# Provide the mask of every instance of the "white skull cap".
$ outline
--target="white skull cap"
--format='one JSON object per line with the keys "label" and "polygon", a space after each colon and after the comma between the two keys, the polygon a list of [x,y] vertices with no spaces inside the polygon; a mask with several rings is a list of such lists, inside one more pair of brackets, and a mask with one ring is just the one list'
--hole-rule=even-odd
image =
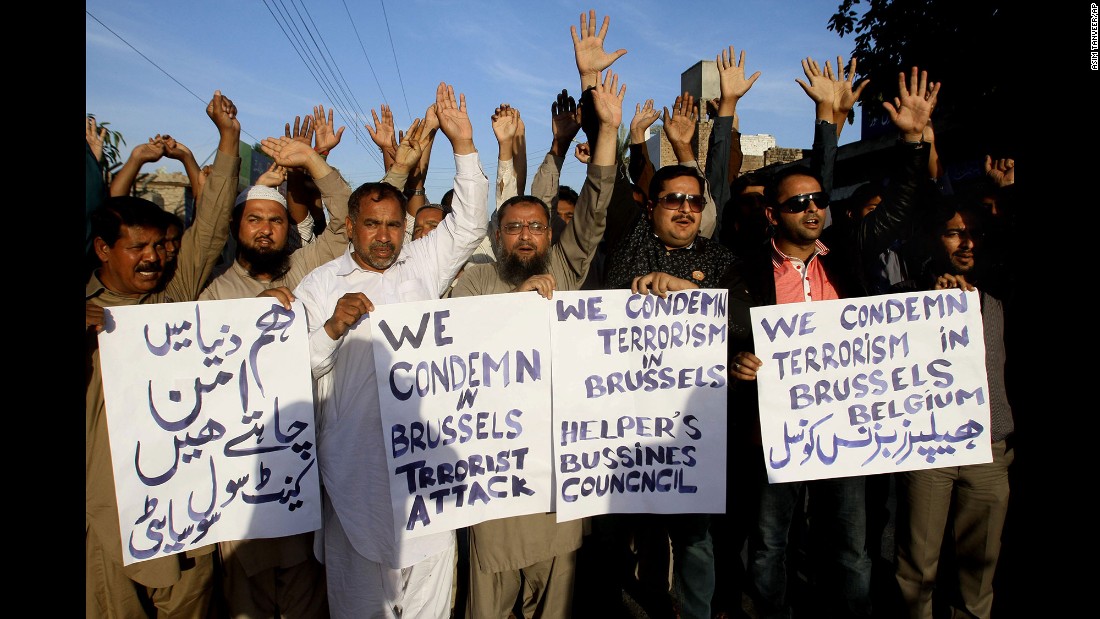
{"label": "white skull cap", "polygon": [[240,192],[235,201],[234,206],[238,206],[247,200],[254,199],[270,200],[280,203],[284,208],[288,208],[287,202],[284,196],[276,189],[268,186],[260,185],[253,185]]}

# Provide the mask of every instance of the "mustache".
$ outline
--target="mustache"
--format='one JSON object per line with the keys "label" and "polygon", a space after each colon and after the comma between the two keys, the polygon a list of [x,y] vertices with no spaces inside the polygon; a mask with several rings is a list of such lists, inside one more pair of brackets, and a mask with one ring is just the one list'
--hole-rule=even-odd
{"label": "mustache", "polygon": [[672,221],[675,222],[685,221],[689,223],[694,223],[695,218],[692,214],[679,213],[673,216]]}
{"label": "mustache", "polygon": [[394,246],[391,241],[385,241],[383,242],[377,241],[370,243],[370,248],[388,248],[392,249]]}
{"label": "mustache", "polygon": [[162,272],[163,270],[162,266],[156,262],[142,262],[135,267],[135,271],[141,271]]}

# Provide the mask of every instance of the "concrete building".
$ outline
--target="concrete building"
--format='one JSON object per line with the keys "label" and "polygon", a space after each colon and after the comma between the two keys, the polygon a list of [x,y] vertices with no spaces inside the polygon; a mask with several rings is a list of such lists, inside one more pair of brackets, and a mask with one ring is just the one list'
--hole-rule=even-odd
{"label": "concrete building", "polygon": [[[698,153],[699,162],[705,169],[709,139],[714,122],[706,118],[705,100],[720,98],[719,76],[716,61],[701,60],[681,74],[680,92],[687,92],[695,98],[701,111],[693,141],[693,150]],[[784,148],[777,146],[775,136],[768,134],[743,135],[741,137],[741,146],[744,157],[740,173],[750,172],[769,165],[782,164],[797,161],[808,155],[808,151],[796,148]],[[670,144],[661,127],[656,126],[647,131],[646,146],[650,159],[656,168],[677,163]]]}

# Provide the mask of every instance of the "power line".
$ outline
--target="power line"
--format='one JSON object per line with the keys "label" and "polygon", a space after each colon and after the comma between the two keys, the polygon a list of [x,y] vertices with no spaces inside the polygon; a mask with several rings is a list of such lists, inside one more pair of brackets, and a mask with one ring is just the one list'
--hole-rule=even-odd
{"label": "power line", "polygon": [[410,109],[408,103],[404,85],[396,55],[396,52],[393,43],[392,33],[389,25],[387,13],[386,13],[384,0],[379,0],[382,8],[385,23],[386,23],[387,32],[397,71],[402,94],[405,101],[406,108],[409,119],[415,118]]}
{"label": "power line", "polygon": [[[286,16],[281,20],[267,0],[264,0],[264,4],[286,38],[326,97],[328,97],[331,104],[335,107],[342,103],[341,99],[337,96],[327,77],[323,75],[324,71],[306,45],[304,39],[296,25],[292,24],[292,20],[284,5],[280,13],[285,11]],[[378,167],[384,167],[378,155],[369,147],[357,120],[351,120],[352,132],[355,139],[364,149]],[[301,45],[296,44],[295,40],[288,32],[287,27],[294,29],[296,37],[301,41]],[[354,118],[355,114],[348,114],[345,110],[341,110],[342,115],[349,118]],[[306,60],[307,55],[312,62]]]}
{"label": "power line", "polygon": [[[278,0],[285,15],[284,20],[292,27],[299,40],[301,45],[299,54],[302,58],[301,51],[310,57],[316,70],[316,73],[321,75],[327,87],[327,91],[322,85],[322,90],[329,98],[332,105],[336,107],[348,107],[346,99],[342,99],[336,94],[336,89],[333,85],[334,77],[330,80],[331,72],[331,66],[327,74],[305,41],[305,37],[301,32],[297,23],[293,23],[293,19],[282,0]],[[314,46],[320,51],[316,44],[316,39],[305,24],[301,17],[301,14],[295,6],[295,10],[298,14],[299,19],[312,40],[314,41]],[[365,146],[362,134],[353,123],[353,133],[360,144]],[[348,114],[343,110],[339,110],[346,116],[353,116],[353,114]],[[327,66],[329,61],[322,58]],[[317,80],[320,87],[320,80]]]}
{"label": "power line", "polygon": [[[321,55],[324,60],[326,52],[328,58],[332,60],[331,72],[334,67],[339,84],[342,84],[341,90],[347,99],[353,104],[355,115],[355,126],[360,127],[360,119],[365,120],[366,116],[361,106],[351,90],[345,79],[339,66],[328,47],[324,37],[320,35],[319,29],[309,12],[307,7],[299,0],[299,3],[316,32],[324,51]],[[311,33],[311,40],[313,40],[314,45],[320,52],[320,47],[317,46],[317,41]],[[326,67],[329,63],[326,59]],[[309,32],[308,26],[306,31]],[[362,131],[361,127],[358,131]]]}
{"label": "power line", "polygon": [[388,106],[389,104],[383,89],[370,61],[359,33],[355,25],[354,19],[351,14],[345,2],[341,0],[344,5],[345,10],[348,15],[351,25],[359,43],[361,49],[366,60],[381,95],[384,103]]}
{"label": "power line", "polygon": [[[209,101],[204,100],[160,66],[118,34],[86,9],[86,14],[110,32],[144,59],[155,67],[186,91],[190,93],[197,100],[205,106],[209,104]],[[260,140],[246,131],[242,127],[242,132],[249,137],[255,142],[259,142]]]}

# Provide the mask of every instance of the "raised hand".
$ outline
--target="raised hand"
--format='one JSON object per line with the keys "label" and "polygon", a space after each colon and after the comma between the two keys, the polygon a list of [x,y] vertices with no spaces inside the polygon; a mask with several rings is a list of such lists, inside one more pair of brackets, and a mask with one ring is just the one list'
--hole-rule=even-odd
{"label": "raised hand", "polygon": [[165,144],[162,135],[158,134],[154,137],[149,138],[147,142],[138,145],[131,151],[131,159],[143,164],[156,162],[162,158],[165,154]]}
{"label": "raised hand", "polygon": [[611,71],[607,70],[601,83],[598,83],[592,93],[593,106],[602,125],[606,125],[617,129],[622,120],[622,105],[626,91],[625,83],[619,89],[618,76]]}
{"label": "raised hand", "polygon": [[563,89],[557,96],[551,107],[551,127],[554,140],[567,143],[573,140],[581,128],[578,106],[574,98],[568,94],[567,89]]}
{"label": "raised hand", "polygon": [[725,113],[721,106],[722,102],[731,102],[734,106],[738,99],[745,95],[760,76],[760,71],[756,72],[749,77],[745,78],[745,50],[742,49],[738,61],[734,61],[735,51],[732,45],[715,57],[719,74],[721,98],[720,102],[719,115],[732,115],[732,108]]}
{"label": "raised hand", "polygon": [[854,83],[857,65],[857,59],[852,56],[846,77],[842,56],[837,55],[837,75],[833,76],[831,68],[827,64],[826,69],[827,76],[832,82],[834,91],[833,100],[833,111],[834,123],[838,125],[838,138],[840,127],[847,119],[849,113],[859,99],[865,87],[869,84],[870,80],[866,79],[860,81],[857,87]]}
{"label": "raised hand", "polygon": [[453,86],[441,82],[437,88],[436,99],[436,113],[440,123],[440,127],[449,140],[456,155],[465,154],[475,152],[473,141],[473,129],[467,110],[465,95],[460,93],[456,100]]}
{"label": "raised hand", "polygon": [[315,132],[315,147],[318,152],[325,155],[340,143],[345,126],[342,126],[338,129],[334,130],[334,110],[330,109],[326,118],[324,105],[323,104],[313,107],[313,128]]}
{"label": "raised hand", "polygon": [[311,156],[316,154],[309,144],[294,138],[284,136],[263,138],[260,143],[262,151],[272,158],[277,165],[287,168],[298,168],[306,166]]}
{"label": "raised hand", "polygon": [[193,154],[191,150],[183,144],[179,142],[174,138],[168,135],[162,136],[164,148],[164,154],[169,158],[182,161],[188,158],[193,158]]}
{"label": "raised hand", "polygon": [[[816,105],[817,119],[832,122],[833,118],[832,112],[834,91],[832,81],[812,58],[808,57],[800,61],[809,84],[798,78],[796,81]],[[827,60],[824,71],[832,72]]]}
{"label": "raised hand", "polygon": [[628,52],[624,49],[619,49],[611,53],[604,52],[604,42],[609,24],[609,16],[605,15],[599,32],[596,31],[596,15],[595,10],[590,10],[587,17],[583,12],[580,16],[580,36],[576,26],[571,26],[570,30],[574,45],[576,63],[583,85],[592,85],[599,79],[599,74],[621,56]]}
{"label": "raised hand", "polygon": [[429,105],[425,113],[423,121],[424,129],[424,134],[427,136],[434,135],[435,131],[440,127],[439,119],[436,113],[435,104]]}
{"label": "raised hand", "polygon": [[91,150],[97,161],[102,162],[105,142],[108,131],[106,127],[97,128],[96,119],[90,116],[86,116],[86,137],[87,143]]}
{"label": "raised hand", "polygon": [[636,104],[636,110],[629,127],[630,137],[631,144],[638,144],[644,142],[645,132],[661,115],[654,108],[653,99],[647,99],[644,104]]}
{"label": "raised hand", "polygon": [[392,113],[388,105],[382,103],[381,108],[382,115],[380,120],[376,111],[372,107],[371,112],[374,123],[374,128],[369,122],[365,126],[371,138],[383,153],[389,153],[392,155],[396,151],[397,141],[394,123]]}
{"label": "raised hand", "polygon": [[265,172],[258,177],[255,184],[271,187],[279,187],[286,179],[288,169],[273,162]]}
{"label": "raised hand", "polygon": [[423,146],[421,141],[423,130],[423,124],[421,119],[418,118],[413,121],[408,130],[403,133],[401,141],[397,148],[395,156],[394,167],[409,172],[416,168],[420,160]]}
{"label": "raised hand", "polygon": [[218,128],[220,133],[227,134],[235,133],[239,139],[240,129],[240,123],[237,117],[237,108],[229,98],[223,95],[220,90],[216,90],[206,109],[207,114]]}
{"label": "raised hand", "polygon": [[920,140],[924,129],[936,104],[940,87],[940,82],[928,83],[926,70],[918,72],[918,67],[914,66],[911,70],[909,83],[907,86],[904,71],[898,74],[899,92],[893,103],[884,100],[883,105],[895,125],[905,136],[906,141],[914,142]]}
{"label": "raised hand", "polygon": [[674,144],[690,144],[696,127],[697,112],[694,103],[694,97],[689,93],[685,91],[682,95],[677,97],[673,105],[673,111],[670,116],[668,108],[664,106],[662,120],[667,138]]}
{"label": "raised hand", "polygon": [[1004,187],[1014,183],[1014,160],[1009,158],[993,160],[991,156],[987,155],[984,162],[984,172],[997,187]]}
{"label": "raised hand", "polygon": [[517,112],[506,103],[502,103],[494,112],[491,118],[492,127],[498,143],[510,142],[515,137],[518,127],[518,119]]}
{"label": "raised hand", "polygon": [[293,128],[289,122],[285,123],[284,132],[284,136],[294,140],[302,142],[308,146],[313,147],[314,131],[312,124],[312,117],[307,115],[303,123],[300,116],[295,116]]}
{"label": "raised hand", "polygon": [[580,163],[587,165],[591,158],[591,150],[588,142],[577,144],[574,150],[574,155]]}

